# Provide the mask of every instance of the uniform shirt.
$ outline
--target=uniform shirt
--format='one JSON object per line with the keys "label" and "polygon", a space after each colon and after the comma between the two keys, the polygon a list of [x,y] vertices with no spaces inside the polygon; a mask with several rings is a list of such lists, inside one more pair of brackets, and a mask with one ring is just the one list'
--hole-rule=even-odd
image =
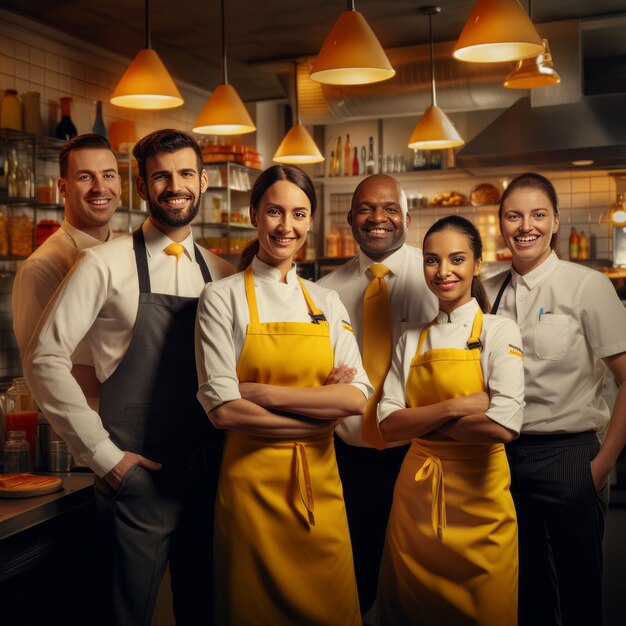
{"label": "uniform shirt", "polygon": [[[600,359],[626,351],[626,311],[620,302],[610,281],[600,273],[580,265],[560,260],[553,252],[541,265],[523,276],[512,270],[512,278],[503,295],[497,313],[516,321],[521,329],[525,356],[524,363],[526,388],[525,395],[526,406],[523,432],[532,434],[553,433],[573,433],[600,429],[609,421],[610,412],[601,394],[605,366]],[[490,298],[493,303],[508,271],[491,278],[484,284]]]}
{"label": "uniform shirt", "polygon": [[[244,283],[244,273],[240,272],[226,279],[206,285],[199,302],[196,329],[196,357],[199,382],[198,398],[207,412],[227,402],[241,398],[236,369],[250,319]],[[260,323],[277,321],[292,322],[311,322],[309,311],[297,278],[295,266],[288,272],[285,283],[280,282],[280,271],[255,257],[252,264],[259,319]],[[358,370],[351,384],[362,391],[368,399],[373,390],[363,369],[357,344],[345,309],[336,293],[305,280],[304,284],[315,306],[324,313],[330,328],[330,339],[334,353],[334,366],[345,364]],[[210,338],[210,343],[202,343],[200,335],[201,327]]]}
{"label": "uniform shirt", "polygon": [[[409,326],[427,323],[436,316],[438,308],[437,299],[427,287],[423,276],[423,255],[420,249],[404,245],[381,262],[391,270],[385,278],[390,300],[390,313],[392,325],[392,346],[396,346],[403,331]],[[373,262],[362,250],[359,254],[345,264],[319,280],[318,284],[337,291],[350,317],[360,349],[362,350],[363,318],[363,300],[365,291],[373,278],[368,269]],[[362,420],[343,421],[337,428],[338,434],[355,445],[367,446],[362,437]],[[354,431],[347,433],[347,427],[355,427]]]}
{"label": "uniform shirt", "polygon": [[[103,242],[76,228],[64,220],[60,228],[54,233],[34,252],[24,262],[17,271],[12,292],[13,326],[19,350],[22,357],[45,308],[55,292],[73,265],[78,255],[82,250],[102,244]],[[72,358],[73,363],[93,366],[93,360],[86,342],[81,342]],[[111,239],[110,230],[106,240]]]}
{"label": "uniform shirt", "polygon": [[[70,373],[72,352],[82,339],[86,338],[93,355],[96,374],[101,383],[113,374],[129,346],[138,308],[139,288],[132,236],[126,235],[100,246],[83,251],[60,288],[54,301],[50,303],[36,332],[28,347],[24,364],[25,374],[37,402],[57,433],[67,441],[75,458],[92,468],[98,475],[103,476],[121,460],[123,453],[110,439],[98,414],[89,408],[83,394]],[[192,234],[182,242],[186,252],[178,259],[162,251],[172,241],[147,220],[142,227],[145,238],[152,292],[197,298],[205,283],[195,257]],[[200,249],[214,281],[229,275],[234,271],[230,264],[205,250]]]}
{"label": "uniform shirt", "polygon": [[[519,435],[524,415],[524,372],[520,330],[514,322],[502,317],[484,314],[480,339],[483,345],[480,355],[480,361],[487,392],[490,397],[490,404],[486,414],[492,420]],[[408,330],[401,336],[392,359],[391,369],[384,383],[383,396],[378,407],[378,418],[380,423],[395,411],[407,407],[406,385],[412,360],[416,353],[423,324],[417,328]],[[432,349],[449,348],[466,349],[478,307],[476,300],[472,298],[469,302],[457,308],[449,315],[439,311],[436,323],[429,330],[421,353]]]}

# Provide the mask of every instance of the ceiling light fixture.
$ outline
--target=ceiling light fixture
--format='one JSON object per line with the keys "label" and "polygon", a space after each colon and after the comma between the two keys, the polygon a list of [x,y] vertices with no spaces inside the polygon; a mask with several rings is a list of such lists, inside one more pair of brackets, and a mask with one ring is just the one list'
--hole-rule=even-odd
{"label": "ceiling light fixture", "polygon": [[626,225],[626,198],[624,194],[618,193],[616,202],[605,209],[601,214],[598,220],[598,224],[610,224],[614,226],[622,227]]}
{"label": "ceiling light fixture", "polygon": [[441,8],[437,6],[426,6],[419,9],[420,13],[428,16],[429,24],[430,65],[431,81],[431,104],[426,110],[415,127],[408,143],[408,147],[412,149],[423,149],[428,150],[443,149],[461,146],[465,143],[451,122],[441,108],[437,106],[435,80],[435,70],[432,25],[432,16],[441,12]]}
{"label": "ceiling light fixture", "polygon": [[543,52],[542,40],[527,13],[517,0],[478,0],[464,27],[453,51],[453,57],[460,61],[486,63],[512,61],[537,56]]}
{"label": "ceiling light fixture", "polygon": [[325,160],[310,134],[300,120],[298,94],[298,69],[297,62],[294,62],[295,111],[296,122],[287,133],[280,144],[272,160],[278,163],[299,164],[309,164],[322,162]]}
{"label": "ceiling light fixture", "polygon": [[111,96],[110,103],[116,106],[138,109],[164,109],[173,108],[183,105],[184,101],[175,83],[156,51],[152,49],[151,42],[149,0],[144,1],[146,46],[137,55],[120,79]]}
{"label": "ceiling light fixture", "polygon": [[542,41],[545,49],[538,56],[526,59],[519,60],[516,69],[506,77],[504,84],[505,88],[520,89],[529,89],[552,86],[559,84],[561,80],[559,75],[554,68],[552,57],[548,41],[545,37]]}
{"label": "ceiling light fixture", "polygon": [[361,13],[355,10],[354,0],[347,0],[347,11],[341,14],[326,38],[315,61],[310,75],[311,79],[321,83],[335,85],[355,85],[379,82],[393,78],[395,72],[376,36]]}
{"label": "ceiling light fixture", "polygon": [[225,15],[224,0],[221,0],[221,21],[222,65],[223,79],[222,84],[218,85],[206,102],[193,127],[193,131],[200,134],[225,135],[239,135],[254,132],[256,128],[244,104],[233,86],[228,83],[225,29]]}

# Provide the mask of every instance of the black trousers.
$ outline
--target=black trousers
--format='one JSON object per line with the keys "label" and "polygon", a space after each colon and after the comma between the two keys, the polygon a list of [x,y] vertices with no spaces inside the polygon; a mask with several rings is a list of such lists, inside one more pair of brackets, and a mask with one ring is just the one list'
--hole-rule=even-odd
{"label": "black trousers", "polygon": [[518,515],[520,562],[519,612],[519,626],[602,626],[602,543],[608,499],[608,485],[597,492],[592,481],[590,463],[600,449],[595,433],[587,432],[570,435],[523,435],[506,447],[512,475],[511,490]]}
{"label": "black trousers", "polygon": [[335,447],[339,472],[342,481],[354,559],[356,577],[361,611],[364,615],[373,603],[376,596],[380,565],[395,482],[408,448],[404,446],[382,450],[352,446],[335,437]]}

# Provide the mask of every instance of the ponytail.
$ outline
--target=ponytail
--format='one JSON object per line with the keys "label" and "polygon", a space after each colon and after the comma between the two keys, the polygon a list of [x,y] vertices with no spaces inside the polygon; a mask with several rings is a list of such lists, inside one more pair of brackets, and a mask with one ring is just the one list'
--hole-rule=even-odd
{"label": "ponytail", "polygon": [[241,254],[239,262],[236,269],[239,272],[243,271],[248,268],[259,251],[260,247],[259,240],[255,238],[253,241],[249,242],[243,250]]}

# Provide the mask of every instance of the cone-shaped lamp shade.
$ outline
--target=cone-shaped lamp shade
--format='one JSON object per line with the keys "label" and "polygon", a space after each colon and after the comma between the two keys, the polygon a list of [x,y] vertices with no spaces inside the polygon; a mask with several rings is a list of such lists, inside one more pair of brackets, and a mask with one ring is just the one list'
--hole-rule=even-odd
{"label": "cone-shaped lamp shade", "polygon": [[395,73],[381,45],[362,14],[354,10],[349,10],[341,14],[326,39],[315,61],[310,75],[311,79],[321,83],[336,85],[352,85],[373,83],[383,81],[393,77]]}
{"label": "cone-shaped lamp shade", "polygon": [[517,0],[478,0],[463,29],[452,54],[457,60],[469,62],[482,62],[486,63],[511,61],[536,56],[543,51],[542,40],[525,10]]}
{"label": "cone-shaped lamp shade", "polygon": [[141,109],[164,109],[177,107],[184,104],[184,100],[169,73],[155,50],[147,48],[140,51],[125,72],[113,92],[110,100],[111,104],[122,107]]}
{"label": "cone-shaped lamp shade", "polygon": [[217,86],[205,104],[193,127],[193,131],[200,134],[229,135],[236,135],[254,132],[256,128],[245,106],[233,86],[229,84],[222,84]]}
{"label": "cone-shaped lamp shade", "polygon": [[605,209],[601,214],[598,220],[598,223],[603,224],[610,224],[613,226],[626,226],[626,202],[623,194],[619,194],[616,202]]}
{"label": "cone-shaped lamp shade", "polygon": [[424,113],[414,129],[409,141],[408,147],[412,149],[443,149],[462,146],[464,142],[442,109],[435,105],[431,105]]}
{"label": "cone-shaped lamp shade", "polygon": [[305,127],[300,123],[295,123],[287,133],[280,144],[272,160],[278,163],[299,164],[310,164],[324,161],[324,158],[318,148],[313,139]]}
{"label": "cone-shaped lamp shade", "polygon": [[555,85],[560,83],[560,77],[554,69],[551,55],[547,38],[543,40],[544,48],[544,52],[536,57],[519,60],[516,69],[505,78],[504,87],[515,89],[530,89]]}

